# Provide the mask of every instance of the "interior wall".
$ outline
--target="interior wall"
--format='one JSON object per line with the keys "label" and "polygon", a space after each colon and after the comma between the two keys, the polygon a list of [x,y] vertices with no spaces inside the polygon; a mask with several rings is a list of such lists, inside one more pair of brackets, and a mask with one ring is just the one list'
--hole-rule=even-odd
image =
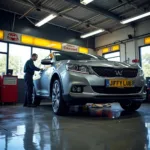
{"label": "interior wall", "polygon": [[[150,26],[150,20],[147,20],[137,24],[135,29],[135,31],[133,27],[128,27],[115,31],[112,33],[111,33],[97,37],[95,40],[95,45],[96,49],[98,47],[104,46],[108,44],[112,44],[118,41],[124,40],[128,39],[128,35],[131,34],[133,36],[137,36],[145,34],[150,33],[150,29],[149,24]],[[132,60],[136,58],[140,59],[139,58],[139,47],[144,45],[144,38],[143,38],[141,39],[140,39],[132,41],[126,43],[126,55],[127,54],[126,58],[130,60],[129,62],[132,63]],[[123,44],[121,44],[120,47],[121,57],[121,61],[125,61],[125,45]],[[97,53],[102,55],[102,53],[100,49]]]}

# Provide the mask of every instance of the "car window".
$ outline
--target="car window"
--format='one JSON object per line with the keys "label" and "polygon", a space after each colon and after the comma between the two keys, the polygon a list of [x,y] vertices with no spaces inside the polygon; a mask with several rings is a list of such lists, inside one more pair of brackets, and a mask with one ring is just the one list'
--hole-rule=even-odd
{"label": "car window", "polygon": [[101,56],[97,56],[99,60],[107,60],[107,59]]}
{"label": "car window", "polygon": [[93,56],[80,53],[70,52],[55,52],[54,54],[56,61],[67,60],[97,60],[98,58]]}

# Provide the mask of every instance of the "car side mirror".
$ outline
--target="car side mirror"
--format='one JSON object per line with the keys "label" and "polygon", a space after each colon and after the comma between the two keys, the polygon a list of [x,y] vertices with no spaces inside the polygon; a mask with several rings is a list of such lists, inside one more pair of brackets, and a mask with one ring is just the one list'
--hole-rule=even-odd
{"label": "car side mirror", "polygon": [[43,59],[41,62],[42,65],[49,65],[53,64],[52,59]]}

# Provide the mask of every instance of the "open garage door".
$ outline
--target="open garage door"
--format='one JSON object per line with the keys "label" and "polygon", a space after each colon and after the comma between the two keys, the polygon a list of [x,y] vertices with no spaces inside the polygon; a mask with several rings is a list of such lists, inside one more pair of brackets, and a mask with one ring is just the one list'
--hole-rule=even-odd
{"label": "open garage door", "polygon": [[147,46],[142,47],[141,46],[140,51],[141,65],[143,69],[145,77],[145,78],[150,77],[150,45]]}

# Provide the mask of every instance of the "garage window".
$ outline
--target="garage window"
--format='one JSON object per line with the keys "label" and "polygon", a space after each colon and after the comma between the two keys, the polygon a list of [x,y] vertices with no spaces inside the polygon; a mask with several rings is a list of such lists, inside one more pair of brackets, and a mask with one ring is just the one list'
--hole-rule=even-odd
{"label": "garage window", "polygon": [[38,55],[38,59],[35,63],[34,61],[35,66],[40,67],[41,63],[41,60],[48,56],[49,56],[50,52],[50,50],[49,49],[45,49],[33,47],[33,49],[32,53],[36,53]]}
{"label": "garage window", "polygon": [[7,61],[7,43],[1,42],[0,43],[0,73],[4,73],[2,72],[6,73]]}
{"label": "garage window", "polygon": [[105,56],[103,57],[110,61],[115,61],[120,62],[120,51],[118,52],[114,52],[102,55]]}
{"label": "garage window", "polygon": [[141,47],[140,50],[141,57],[140,55],[141,59],[141,62],[142,68],[144,72],[144,76],[146,77],[150,77],[150,46],[144,46],[146,47]]}
{"label": "garage window", "polygon": [[17,75],[19,79],[20,78],[23,78],[24,74],[24,66],[27,60],[31,58],[31,47],[27,46],[20,45],[14,44],[9,44],[9,69],[13,69],[13,75]]}
{"label": "garage window", "polygon": [[7,55],[5,54],[1,54],[0,52],[0,66],[1,70],[0,68],[0,74],[4,72],[5,73],[6,73],[7,59]]}
{"label": "garage window", "polygon": [[1,42],[0,43],[0,53],[7,53],[7,43]]}

